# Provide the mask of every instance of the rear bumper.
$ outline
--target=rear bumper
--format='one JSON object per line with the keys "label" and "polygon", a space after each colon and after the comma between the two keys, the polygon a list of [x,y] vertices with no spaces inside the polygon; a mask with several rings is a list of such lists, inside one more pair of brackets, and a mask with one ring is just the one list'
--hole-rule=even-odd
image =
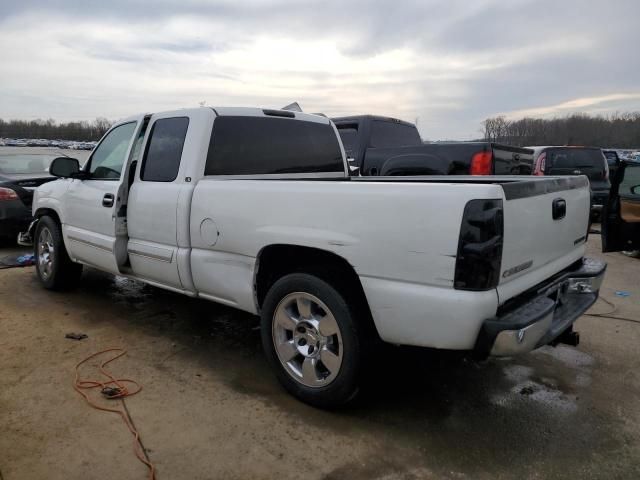
{"label": "rear bumper", "polygon": [[564,272],[546,284],[538,286],[535,292],[529,292],[513,307],[484,322],[476,343],[475,352],[480,355],[505,356],[519,355],[553,342],[564,332],[569,330],[574,322],[597,300],[606,269],[606,263],[593,259],[583,258],[581,264]]}
{"label": "rear bumper", "polygon": [[7,237],[14,237],[22,230],[27,227],[32,219],[31,210],[21,200],[17,199],[15,200],[3,201],[0,207],[0,236]]}

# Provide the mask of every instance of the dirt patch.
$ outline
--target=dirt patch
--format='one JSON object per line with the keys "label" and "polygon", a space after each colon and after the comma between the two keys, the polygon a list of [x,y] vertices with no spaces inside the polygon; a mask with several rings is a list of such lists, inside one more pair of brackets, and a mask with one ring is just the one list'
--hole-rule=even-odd
{"label": "dirt patch", "polygon": [[[524,357],[475,363],[455,355],[389,346],[381,351],[369,385],[355,406],[336,412],[319,411],[298,402],[281,390],[262,355],[257,318],[226,307],[169,293],[137,282],[86,270],[80,289],[65,294],[41,290],[31,268],[0,271],[0,372],[3,382],[0,399],[0,468],[4,480],[23,479],[145,478],[146,470],[133,456],[130,435],[120,420],[88,408],[72,388],[74,364],[92,352],[118,345],[129,351],[115,369],[141,382],[144,390],[126,402],[161,478],[290,479],[354,479],[638,478],[640,474],[640,391],[639,324],[587,316],[576,324],[583,340],[579,348],[546,348]],[[617,304],[622,315],[640,319],[638,276],[640,261],[617,254],[606,256],[610,266],[602,293]],[[89,337],[79,342],[63,338],[67,332],[84,332]],[[630,291],[630,298],[614,298],[615,290]]]}

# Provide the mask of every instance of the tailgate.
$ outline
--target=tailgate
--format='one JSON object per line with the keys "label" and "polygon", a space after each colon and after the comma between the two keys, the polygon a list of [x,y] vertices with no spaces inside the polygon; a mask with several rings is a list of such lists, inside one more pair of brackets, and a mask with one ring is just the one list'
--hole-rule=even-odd
{"label": "tailgate", "polygon": [[493,153],[494,163],[494,175],[531,175],[533,172],[533,150],[519,147],[515,147],[492,143],[491,145]]}
{"label": "tailgate", "polygon": [[[590,194],[588,178],[584,176],[571,176],[569,177],[538,177],[534,179],[502,185],[505,194],[504,209],[504,242],[499,284],[497,288],[500,304],[542,282],[582,257],[584,253],[590,212]],[[563,216],[563,203],[565,211]]]}

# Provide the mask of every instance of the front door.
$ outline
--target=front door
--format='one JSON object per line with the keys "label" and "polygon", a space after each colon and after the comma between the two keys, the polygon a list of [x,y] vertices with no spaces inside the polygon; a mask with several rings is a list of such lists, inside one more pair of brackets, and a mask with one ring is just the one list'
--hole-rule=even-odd
{"label": "front door", "polygon": [[616,172],[612,185],[608,203],[603,214],[602,235],[603,252],[611,252],[625,250],[640,250],[640,162],[621,162]]}
{"label": "front door", "polygon": [[141,118],[124,122],[113,127],[103,138],[93,151],[83,170],[84,178],[72,180],[64,199],[63,232],[69,255],[74,259],[114,273],[118,273],[118,263],[116,259],[117,241],[118,236],[126,239],[126,223],[121,225],[116,219],[116,209],[120,203],[119,196],[123,168],[129,157],[135,135],[141,123]]}

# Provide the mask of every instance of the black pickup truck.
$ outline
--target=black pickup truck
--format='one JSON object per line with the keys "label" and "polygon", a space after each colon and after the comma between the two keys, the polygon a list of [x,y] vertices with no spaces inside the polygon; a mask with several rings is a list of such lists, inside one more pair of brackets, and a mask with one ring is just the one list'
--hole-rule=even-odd
{"label": "black pickup truck", "polygon": [[341,137],[352,171],[358,171],[362,176],[420,175],[531,175],[533,171],[533,151],[529,149],[514,147],[481,141],[471,142],[427,143],[423,142],[415,125],[393,118],[369,115],[332,118]]}

